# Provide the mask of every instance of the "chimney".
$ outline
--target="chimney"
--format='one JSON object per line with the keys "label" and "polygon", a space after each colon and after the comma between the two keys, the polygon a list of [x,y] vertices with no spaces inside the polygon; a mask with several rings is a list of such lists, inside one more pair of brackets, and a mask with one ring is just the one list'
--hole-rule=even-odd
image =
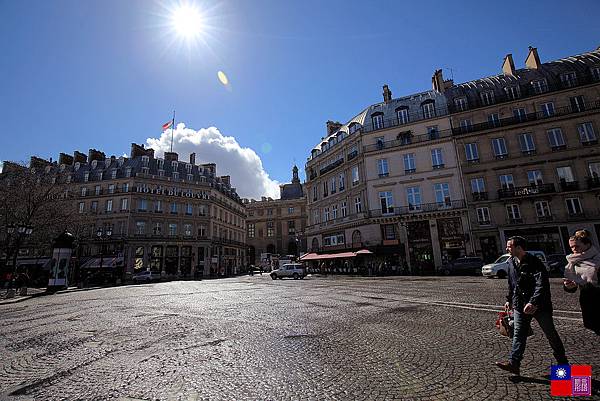
{"label": "chimney", "polygon": [[59,156],[59,165],[72,165],[73,163],[73,157],[64,153],[60,153]]}
{"label": "chimney", "polygon": [[30,159],[30,167],[32,167],[36,169],[42,169],[51,164],[51,161],[46,160],[35,156],[31,156]]}
{"label": "chimney", "polygon": [[329,120],[328,120],[326,124],[327,128],[327,136],[328,136],[332,134],[341,128],[342,124],[340,122],[336,122]]}
{"label": "chimney", "polygon": [[392,93],[388,86],[389,85],[383,85],[383,95],[384,103],[390,103],[392,99]]}
{"label": "chimney", "polygon": [[76,162],[82,163],[82,164],[87,162],[87,156],[81,152],[75,150],[73,158],[74,159],[74,163],[78,163]]}
{"label": "chimney", "polygon": [[178,161],[178,154],[174,152],[164,152],[164,160],[167,161]]}
{"label": "chimney", "polygon": [[529,52],[527,57],[525,61],[525,64],[526,68],[531,69],[537,69],[540,67],[541,63],[538,55],[537,48],[530,46],[529,47]]}
{"label": "chimney", "polygon": [[503,62],[502,69],[504,74],[507,75],[514,76],[515,70],[514,62],[512,56],[512,54],[507,54],[504,59]]}
{"label": "chimney", "polygon": [[438,92],[443,93],[445,89],[442,70],[438,69],[437,71],[436,69],[432,77],[432,89]]}
{"label": "chimney", "polygon": [[89,149],[88,154],[88,160],[90,163],[95,160],[97,160],[102,161],[106,159],[105,154],[95,149]]}
{"label": "chimney", "polygon": [[220,178],[222,182],[228,186],[230,186],[230,176],[228,175],[224,176],[221,176]]}
{"label": "chimney", "polygon": [[151,148],[145,149],[143,144],[139,145],[132,142],[131,147],[130,158],[134,159],[132,158],[143,156],[148,156],[153,159],[154,157],[154,150]]}
{"label": "chimney", "polygon": [[190,164],[195,165],[195,161],[196,153],[194,152],[192,153],[191,153],[189,157],[190,161]]}

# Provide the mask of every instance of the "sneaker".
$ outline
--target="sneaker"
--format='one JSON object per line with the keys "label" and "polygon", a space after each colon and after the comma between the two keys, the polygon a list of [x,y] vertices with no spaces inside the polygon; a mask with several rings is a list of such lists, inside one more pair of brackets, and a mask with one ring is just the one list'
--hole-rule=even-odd
{"label": "sneaker", "polygon": [[501,369],[509,372],[514,374],[518,376],[520,375],[520,368],[519,366],[514,364],[509,361],[510,362],[496,362],[495,364]]}

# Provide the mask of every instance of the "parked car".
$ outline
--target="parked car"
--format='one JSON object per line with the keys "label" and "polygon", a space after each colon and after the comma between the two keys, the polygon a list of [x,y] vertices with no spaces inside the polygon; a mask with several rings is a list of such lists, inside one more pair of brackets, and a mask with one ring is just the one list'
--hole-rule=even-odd
{"label": "parked car", "polygon": [[552,276],[561,277],[564,275],[564,270],[567,263],[566,255],[562,254],[551,254],[553,255],[548,255],[547,260],[548,265],[550,269],[550,273]]}
{"label": "parked car", "polygon": [[462,257],[447,263],[442,266],[441,270],[444,275],[448,275],[481,274],[482,268],[484,264],[483,260],[478,257]]}
{"label": "parked car", "polygon": [[273,280],[280,279],[284,277],[291,277],[295,279],[303,279],[306,274],[305,269],[303,265],[298,263],[289,263],[285,264],[278,269],[273,270],[270,275]]}
{"label": "parked car", "polygon": [[132,278],[133,282],[136,283],[149,283],[153,281],[157,281],[158,280],[160,276],[159,275],[148,270],[144,270],[146,271],[139,272],[134,274]]}
{"label": "parked car", "polygon": [[[491,277],[506,278],[507,276],[509,263],[510,263],[510,254],[503,254],[495,262],[486,265],[482,267],[482,275],[486,277]],[[542,251],[532,250],[528,250],[527,252],[539,258],[545,265],[547,270],[549,271],[549,267],[547,261],[546,254]]]}

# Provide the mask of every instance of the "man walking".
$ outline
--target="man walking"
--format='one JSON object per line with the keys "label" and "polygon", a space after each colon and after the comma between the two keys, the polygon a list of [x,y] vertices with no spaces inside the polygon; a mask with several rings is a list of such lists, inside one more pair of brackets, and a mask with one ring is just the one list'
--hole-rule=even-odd
{"label": "man walking", "polygon": [[515,236],[508,239],[506,250],[512,256],[509,264],[507,301],[504,308],[508,311],[512,306],[514,315],[514,334],[508,362],[496,362],[497,367],[517,375],[520,375],[520,365],[526,346],[527,335],[529,331],[532,318],[536,319],[549,342],[558,364],[568,364],[563,344],[554,326],[552,306],[548,274],[545,266],[537,257],[526,252],[527,246],[526,240],[522,237]]}

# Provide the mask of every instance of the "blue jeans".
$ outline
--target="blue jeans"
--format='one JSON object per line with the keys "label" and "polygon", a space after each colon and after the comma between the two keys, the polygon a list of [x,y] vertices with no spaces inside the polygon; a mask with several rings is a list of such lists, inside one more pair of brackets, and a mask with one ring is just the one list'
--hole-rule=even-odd
{"label": "blue jeans", "polygon": [[527,314],[514,310],[514,335],[509,359],[512,364],[519,366],[524,354],[527,340],[527,336],[532,318],[536,319],[540,327],[548,340],[553,352],[555,358],[559,364],[569,364],[565,354],[565,348],[555,328],[551,311],[542,309],[538,311],[533,315]]}

